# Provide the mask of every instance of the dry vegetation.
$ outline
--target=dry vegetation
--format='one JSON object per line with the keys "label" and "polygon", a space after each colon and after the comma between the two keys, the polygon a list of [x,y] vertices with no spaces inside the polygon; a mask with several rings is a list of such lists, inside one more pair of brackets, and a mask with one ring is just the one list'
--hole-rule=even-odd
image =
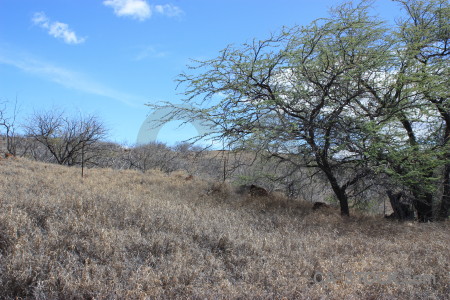
{"label": "dry vegetation", "polygon": [[[280,196],[254,198],[234,193],[230,187],[209,183],[196,178],[186,180],[187,174],[180,171],[169,175],[155,171],[144,173],[130,170],[90,169],[86,178],[81,179],[79,169],[19,159],[0,160],[0,296],[5,299],[27,298],[46,299],[121,299],[170,298],[217,299],[247,298],[332,299],[445,299],[450,294],[449,281],[450,262],[449,241],[449,222],[424,224],[390,222],[378,217],[370,217],[353,212],[352,218],[343,218],[332,208],[313,211],[310,203],[288,200]],[[397,283],[367,283],[355,272],[398,273]],[[314,272],[334,274],[339,280],[331,283],[311,283]],[[435,282],[412,283],[405,280],[408,273],[415,275],[434,275]],[[357,275],[353,280],[342,281],[342,276],[351,272]]]}

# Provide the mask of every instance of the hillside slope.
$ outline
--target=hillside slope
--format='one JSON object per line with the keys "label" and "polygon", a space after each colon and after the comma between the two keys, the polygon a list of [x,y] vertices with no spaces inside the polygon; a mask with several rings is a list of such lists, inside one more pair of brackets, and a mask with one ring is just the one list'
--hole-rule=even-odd
{"label": "hillside slope", "polygon": [[[155,171],[144,173],[104,169],[88,169],[86,178],[81,178],[79,169],[47,164],[20,159],[0,160],[0,298],[74,299],[157,298],[229,298],[352,299],[443,299],[450,294],[449,282],[450,260],[449,244],[450,236],[450,223],[425,224],[389,222],[383,219],[359,215],[345,219],[332,209],[312,211],[309,203],[290,201],[280,196],[256,198],[235,194],[230,188],[195,179],[187,181],[182,171],[169,175]],[[311,283],[314,271],[318,282],[321,274],[326,282]]]}

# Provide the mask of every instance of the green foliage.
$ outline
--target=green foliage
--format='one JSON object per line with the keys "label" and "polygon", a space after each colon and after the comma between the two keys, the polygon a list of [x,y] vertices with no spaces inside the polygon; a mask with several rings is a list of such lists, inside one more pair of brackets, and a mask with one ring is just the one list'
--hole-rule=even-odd
{"label": "green foliage", "polygon": [[[227,46],[217,58],[198,62],[191,69],[195,72],[181,74],[178,83],[185,86],[185,100],[199,107],[188,112],[192,120],[202,119],[216,125],[210,137],[220,140],[235,149],[251,149],[288,162],[297,167],[317,168],[327,179],[341,205],[342,214],[348,214],[348,189],[359,187],[363,191],[366,187],[360,184],[364,177],[374,173],[389,178],[389,186],[409,189],[415,196],[435,192],[443,178],[435,171],[449,163],[450,109],[448,90],[450,74],[448,51],[450,30],[449,19],[449,2],[442,0],[418,1],[398,1],[406,13],[406,18],[400,20],[396,28],[387,28],[383,21],[371,14],[371,1],[362,1],[358,4],[345,3],[333,9],[329,17],[316,20],[307,26],[286,28],[264,40],[254,40],[239,47]],[[175,108],[174,116],[186,112]]]}

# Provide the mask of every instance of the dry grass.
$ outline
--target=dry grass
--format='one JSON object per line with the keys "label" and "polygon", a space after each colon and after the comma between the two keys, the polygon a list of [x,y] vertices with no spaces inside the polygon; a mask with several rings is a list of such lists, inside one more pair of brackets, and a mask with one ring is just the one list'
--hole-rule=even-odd
{"label": "dry grass", "polygon": [[[198,179],[186,180],[187,175],[180,171],[169,175],[158,172],[141,173],[106,169],[90,169],[86,178],[80,179],[80,170],[19,159],[0,161],[0,296],[5,299],[25,298],[48,299],[134,299],[157,298],[230,299],[235,298],[282,299],[445,299],[450,294],[449,283],[450,243],[449,223],[426,224],[389,222],[379,218],[356,215],[350,218],[341,218],[336,210],[328,209],[312,212],[310,204],[286,200],[282,197],[251,198],[235,194],[230,187],[214,185]],[[381,272],[398,273],[396,283],[372,283],[363,281],[364,276],[355,272],[368,272],[376,278]],[[436,282],[406,282],[407,273],[415,275],[434,275]],[[338,280],[334,282],[311,284],[311,275],[321,272],[327,281],[331,272]],[[354,279],[341,280],[345,274],[356,274]]]}

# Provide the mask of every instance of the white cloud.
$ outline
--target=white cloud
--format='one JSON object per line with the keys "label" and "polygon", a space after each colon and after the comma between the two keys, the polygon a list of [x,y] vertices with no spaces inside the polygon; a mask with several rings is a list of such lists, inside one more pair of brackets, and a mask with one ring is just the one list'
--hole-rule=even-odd
{"label": "white cloud", "polygon": [[85,38],[78,38],[74,32],[70,30],[67,24],[59,22],[53,22],[49,29],[49,34],[57,38],[62,38],[66,43],[71,44],[76,44],[84,42]]}
{"label": "white cloud", "polygon": [[124,16],[133,18],[138,20],[143,21],[151,17],[153,12],[170,17],[178,17],[184,14],[183,10],[176,6],[171,4],[159,5],[152,5],[150,6],[146,0],[104,0],[103,3],[105,6],[109,6],[114,9],[114,13],[118,16]]}
{"label": "white cloud", "polygon": [[49,35],[64,40],[65,43],[70,44],[79,44],[84,42],[86,38],[77,37],[76,33],[69,28],[68,24],[60,22],[53,22],[42,12],[38,12],[33,15],[32,22],[36,25],[47,30]]}
{"label": "white cloud", "polygon": [[155,5],[154,8],[155,12],[165,15],[169,17],[178,17],[184,14],[184,12],[178,7],[171,4],[167,4],[165,5]]}
{"label": "white cloud", "polygon": [[73,71],[62,67],[56,66],[48,62],[37,59],[29,55],[17,53],[1,51],[0,54],[0,64],[10,65],[22,71],[27,73],[55,83],[64,87],[93,95],[100,96],[116,100],[133,107],[141,107],[140,103],[145,103],[145,100],[140,97],[121,92],[106,86],[89,77],[85,74]]}
{"label": "white cloud", "polygon": [[152,12],[150,7],[146,1],[142,0],[107,0],[103,1],[104,6],[109,6],[114,9],[114,13],[118,16],[128,16],[135,19],[142,21],[151,17]]}

